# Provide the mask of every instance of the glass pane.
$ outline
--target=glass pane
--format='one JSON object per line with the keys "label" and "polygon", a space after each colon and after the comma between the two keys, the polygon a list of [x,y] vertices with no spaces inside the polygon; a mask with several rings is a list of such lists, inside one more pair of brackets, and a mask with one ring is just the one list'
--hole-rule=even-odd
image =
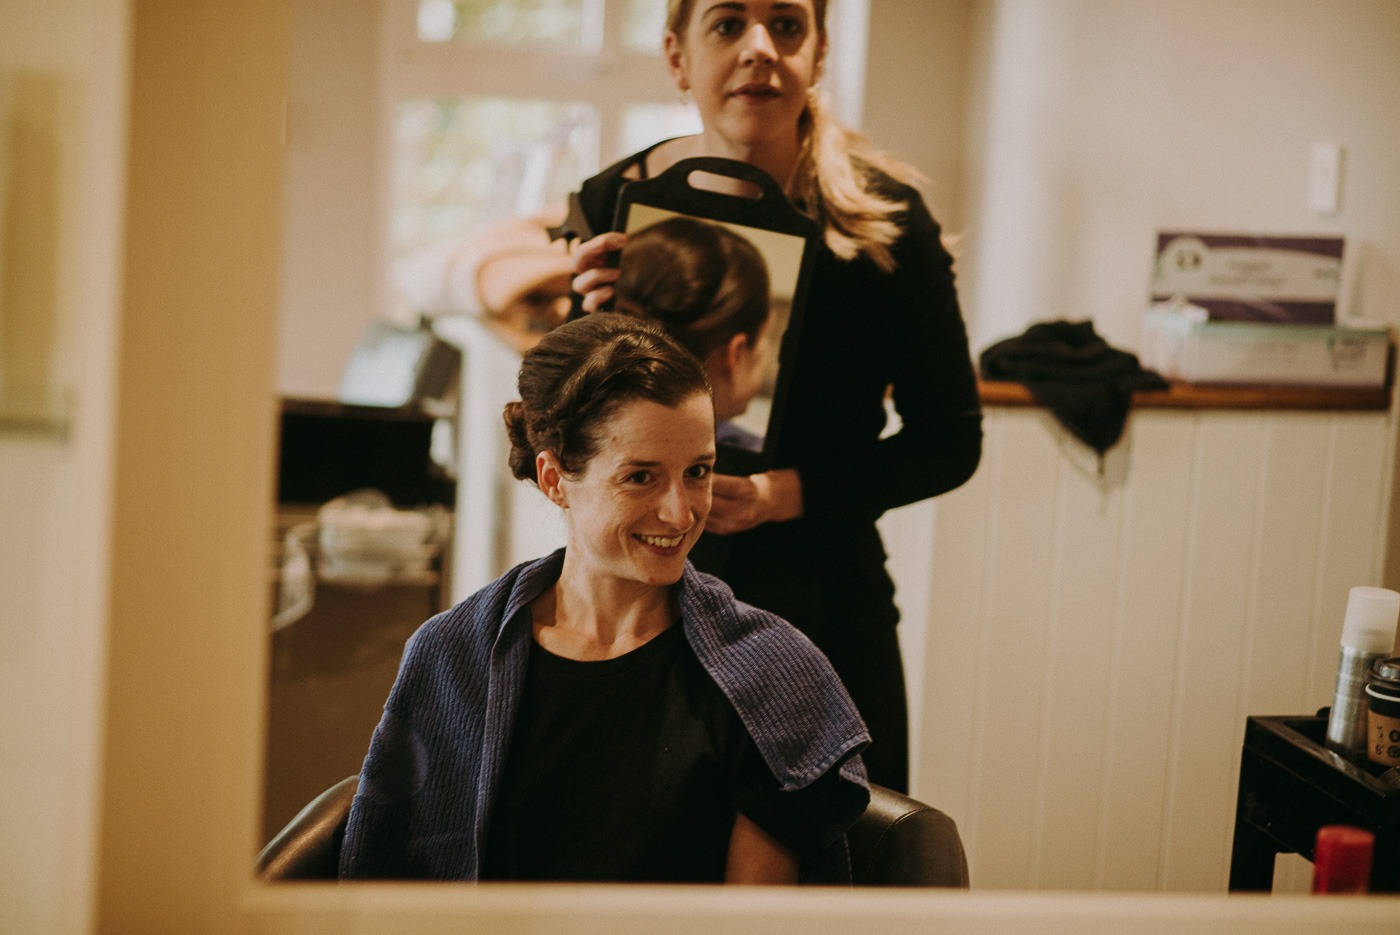
{"label": "glass pane", "polygon": [[627,0],[623,29],[624,43],[627,48],[638,51],[655,53],[660,50],[665,27],[667,0]]}
{"label": "glass pane", "polygon": [[440,42],[454,40],[490,44],[555,43],[579,46],[583,41],[585,0],[420,0],[418,10],[418,33],[423,42]]}
{"label": "glass pane", "polygon": [[394,186],[390,240],[392,259],[399,259],[419,247],[470,232],[501,218],[549,211],[562,215],[568,193],[597,168],[597,113],[592,107],[576,102],[471,98],[451,100],[420,100],[401,103],[396,111],[394,146]]}
{"label": "glass pane", "polygon": [[634,153],[664,139],[701,133],[702,126],[698,111],[693,105],[676,103],[651,103],[632,105],[624,109],[619,140],[620,151],[612,156],[609,161]]}

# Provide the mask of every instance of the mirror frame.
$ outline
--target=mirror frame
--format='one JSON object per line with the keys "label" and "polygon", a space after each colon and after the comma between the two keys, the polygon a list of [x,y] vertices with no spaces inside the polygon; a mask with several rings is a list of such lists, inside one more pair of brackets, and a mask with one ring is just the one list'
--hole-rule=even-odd
{"label": "mirror frame", "polygon": [[92,518],[110,548],[105,644],[93,649],[105,667],[103,727],[93,778],[100,804],[95,852],[68,855],[96,868],[96,931],[244,932],[525,932],[804,935],[827,932],[908,933],[1164,933],[1295,935],[1387,930],[1400,914],[1400,897],[1330,898],[1160,894],[963,892],[878,890],[403,884],[258,884],[252,877],[261,790],[272,490],[282,148],[291,0],[101,0],[129,16],[131,32],[124,216],[110,235],[121,242],[123,281],[110,353],[114,369],[107,515]]}

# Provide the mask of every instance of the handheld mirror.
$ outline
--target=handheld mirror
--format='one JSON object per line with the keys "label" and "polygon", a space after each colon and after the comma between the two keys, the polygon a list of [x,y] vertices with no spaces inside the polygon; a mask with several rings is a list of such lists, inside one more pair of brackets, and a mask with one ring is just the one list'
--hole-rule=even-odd
{"label": "handheld mirror", "polygon": [[773,466],[806,294],[820,236],[819,226],[796,210],[776,182],[764,172],[743,162],[708,157],[682,160],[654,178],[628,182],[620,194],[613,228],[629,234],[629,242],[618,263],[624,277],[644,283],[646,291],[660,302],[676,294],[681,284],[664,282],[665,276],[705,279],[703,262],[671,263],[664,250],[698,252],[697,243],[713,245],[717,238],[703,229],[708,226],[722,228],[726,251],[722,262],[709,264],[708,269],[719,267],[726,281],[700,285],[710,310],[695,323],[708,342],[720,346],[733,337],[723,319],[737,316],[733,307],[760,302],[762,311],[748,314],[748,329],[754,338],[743,343],[762,370],[745,375],[740,412],[722,413],[717,429],[718,471],[731,474],[753,474]]}

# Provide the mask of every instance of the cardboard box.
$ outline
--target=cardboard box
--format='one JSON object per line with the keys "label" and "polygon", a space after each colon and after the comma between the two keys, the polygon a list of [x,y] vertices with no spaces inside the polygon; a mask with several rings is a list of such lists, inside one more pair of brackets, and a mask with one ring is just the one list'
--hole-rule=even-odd
{"label": "cardboard box", "polygon": [[1203,384],[1257,384],[1376,388],[1386,385],[1390,337],[1389,328],[1382,323],[1358,320],[1327,326],[1292,324],[1277,325],[1210,320],[1205,309],[1180,303],[1164,303],[1150,308],[1145,321],[1142,363],[1170,379]]}
{"label": "cardboard box", "polygon": [[1245,321],[1272,324],[1334,325],[1344,243],[1341,237],[1158,232],[1150,299],[1155,302],[1185,301],[1207,310],[1211,321]]}

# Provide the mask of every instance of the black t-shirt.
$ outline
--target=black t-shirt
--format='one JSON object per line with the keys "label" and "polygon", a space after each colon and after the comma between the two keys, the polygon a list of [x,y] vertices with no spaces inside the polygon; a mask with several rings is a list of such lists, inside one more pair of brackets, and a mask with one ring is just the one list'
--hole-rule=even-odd
{"label": "black t-shirt", "polygon": [[826,781],[800,793],[782,793],[731,705],[695,657],[677,624],[638,648],[615,659],[584,662],[561,657],[533,644],[502,782],[489,818],[480,878],[502,880],[653,882],[722,882],[736,811],[741,811],[801,857],[826,843],[813,840],[819,822],[808,818],[826,799]]}

